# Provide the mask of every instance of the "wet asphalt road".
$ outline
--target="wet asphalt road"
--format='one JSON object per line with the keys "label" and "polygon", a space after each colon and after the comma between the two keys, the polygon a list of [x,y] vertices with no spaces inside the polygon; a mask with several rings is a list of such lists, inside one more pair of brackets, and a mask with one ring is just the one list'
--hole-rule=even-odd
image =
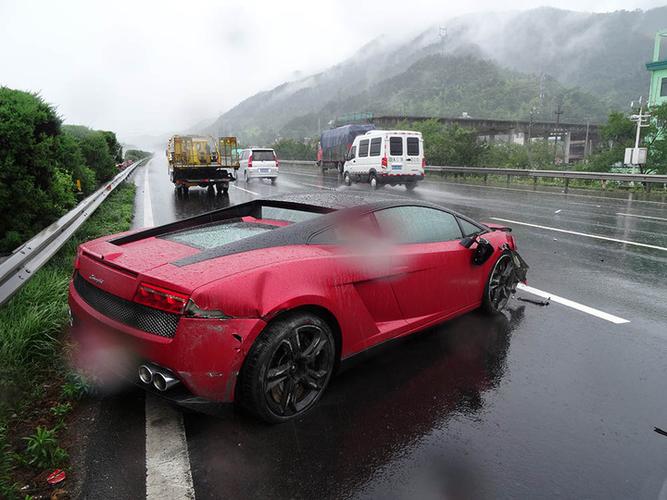
{"label": "wet asphalt road", "polygon": [[[403,187],[384,187],[384,194],[416,197],[443,204],[482,221],[494,217],[581,233],[576,235],[512,223],[521,254],[530,263],[529,285],[630,320],[618,325],[556,303],[543,307],[514,300],[507,315],[491,318],[475,312],[357,358],[335,378],[318,406],[300,421],[271,427],[230,412],[215,416],[185,412],[183,419],[196,498],[628,498],[667,499],[667,438],[653,431],[667,426],[667,199],[634,200],[623,194],[539,192],[457,184],[427,180],[409,195]],[[103,400],[87,459],[83,496],[90,498],[139,498],[145,496],[143,393],[132,390]],[[276,186],[257,180],[231,188],[228,196],[209,196],[204,189],[192,189],[188,199],[177,200],[167,175],[166,163],[159,154],[149,166],[150,194],[155,225],[266,195],[322,189],[369,190],[368,184],[341,187],[335,172],[323,175],[313,167],[283,168]],[[137,221],[143,220],[143,171],[137,172]],[[594,235],[664,248],[650,248],[584,236]]]}

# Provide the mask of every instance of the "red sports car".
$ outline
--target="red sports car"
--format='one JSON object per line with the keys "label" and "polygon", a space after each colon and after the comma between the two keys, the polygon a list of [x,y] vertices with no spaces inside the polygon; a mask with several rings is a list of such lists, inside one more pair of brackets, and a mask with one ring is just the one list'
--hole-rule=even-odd
{"label": "red sports car", "polygon": [[73,335],[84,357],[130,370],[135,382],[184,404],[201,401],[236,402],[264,420],[278,423],[301,415],[318,402],[339,362],[388,340],[403,336],[481,307],[493,313],[503,309],[519,281],[525,281],[527,266],[516,252],[516,245],[508,228],[477,222],[440,206],[409,199],[369,199],[334,193],[256,200],[162,226],[96,239],[80,246],[69,291]]}

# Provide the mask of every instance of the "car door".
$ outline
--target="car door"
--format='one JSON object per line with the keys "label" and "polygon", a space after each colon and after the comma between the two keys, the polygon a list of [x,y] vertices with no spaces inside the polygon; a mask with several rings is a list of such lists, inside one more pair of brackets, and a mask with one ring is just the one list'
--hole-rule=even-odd
{"label": "car door", "polygon": [[[336,288],[341,290],[339,299],[346,303],[347,313],[353,315],[358,323],[367,324],[368,317],[376,329],[369,329],[366,336],[366,346],[371,346],[405,329],[406,323],[393,291],[392,282],[395,276],[395,270],[391,264],[392,252],[388,246],[380,244],[376,220],[371,212],[359,216],[339,220],[336,225],[315,235],[308,243],[325,247],[337,256],[333,261],[339,270],[333,274]],[[348,300],[349,296],[355,299]]]}
{"label": "car door", "polygon": [[460,244],[462,233],[455,216],[446,211],[428,207],[416,206],[400,206],[376,211],[375,215],[381,232],[391,241],[395,242],[393,266],[397,275],[392,281],[392,288],[404,318],[410,325],[415,326],[430,324],[470,307],[473,303],[472,290],[477,279],[472,270],[471,251]]}
{"label": "car door", "polygon": [[402,173],[405,161],[405,150],[404,137],[400,135],[391,135],[389,138],[389,149],[388,164],[389,174],[398,174]]}

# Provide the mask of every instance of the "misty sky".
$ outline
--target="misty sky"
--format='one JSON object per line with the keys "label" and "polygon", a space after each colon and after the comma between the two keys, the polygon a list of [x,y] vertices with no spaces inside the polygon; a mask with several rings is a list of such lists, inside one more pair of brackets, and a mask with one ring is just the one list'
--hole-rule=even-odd
{"label": "misty sky", "polygon": [[470,12],[496,10],[522,10],[545,4],[569,9],[601,12],[622,9],[646,9],[664,4],[659,0],[562,0],[558,2],[536,3],[519,0],[463,2],[450,2],[439,0],[415,0],[395,2],[369,0],[225,1],[60,1],[0,0],[0,85],[39,92],[47,101],[57,105],[66,122],[116,131],[122,139],[142,134],[164,134],[186,129],[201,120],[215,117],[244,98],[290,79],[326,68],[352,55],[359,47],[382,34],[403,36],[418,32],[454,16]]}

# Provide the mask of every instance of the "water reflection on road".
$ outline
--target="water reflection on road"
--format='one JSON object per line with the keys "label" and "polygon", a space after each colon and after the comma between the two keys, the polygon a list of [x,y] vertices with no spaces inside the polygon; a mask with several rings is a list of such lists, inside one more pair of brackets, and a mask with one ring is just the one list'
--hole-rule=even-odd
{"label": "water reflection on road", "polygon": [[[279,426],[267,426],[240,415],[219,418],[193,414],[187,416],[186,424],[191,450],[197,457],[197,466],[193,471],[199,498],[214,497],[221,483],[216,479],[224,477],[225,491],[241,496],[281,498],[340,498],[362,493],[373,477],[383,471],[389,464],[410,454],[413,447],[435,430],[446,426],[451,415],[463,415],[473,418],[484,407],[484,394],[498,386],[506,370],[506,360],[513,332],[523,320],[524,308],[520,306],[505,316],[491,317],[474,313],[408,338],[382,346],[345,364],[316,408],[299,421]],[[465,461],[442,462],[436,481],[423,481],[424,495],[452,498],[469,495],[476,490],[474,470],[466,470]],[[384,497],[392,492],[375,492]]]}

